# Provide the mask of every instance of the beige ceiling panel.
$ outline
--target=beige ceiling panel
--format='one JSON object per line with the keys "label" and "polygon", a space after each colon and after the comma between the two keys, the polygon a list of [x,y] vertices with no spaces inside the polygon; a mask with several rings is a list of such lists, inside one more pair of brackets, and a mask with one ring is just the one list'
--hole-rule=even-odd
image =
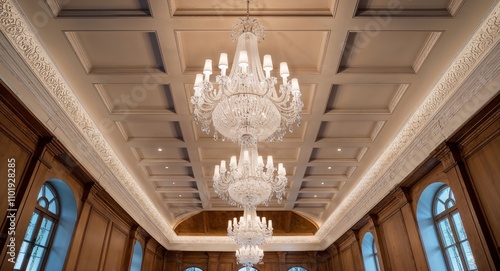
{"label": "beige ceiling panel", "polygon": [[[318,16],[332,16],[337,1],[327,0],[308,0],[310,1],[294,0],[283,1],[275,0],[255,0],[250,2],[250,15],[292,15],[301,16],[299,15],[309,16],[313,15]],[[246,14],[246,1],[227,1],[207,0],[203,1],[193,0],[169,0],[170,7],[174,16],[198,16],[202,15],[215,16],[242,15]]]}
{"label": "beige ceiling panel", "polygon": [[[279,63],[284,61],[288,63],[290,70],[291,78],[295,77],[300,73],[304,72],[311,73],[319,73],[326,49],[329,31],[275,31],[267,30],[265,33],[265,40],[259,43],[259,52],[262,58],[266,54],[271,54],[274,67],[272,75],[279,78]],[[182,64],[184,72],[191,73],[199,73],[202,71],[205,59],[213,59],[213,64],[214,74],[219,74],[217,65],[220,54],[224,52],[228,54],[230,65],[232,65],[236,47],[236,43],[232,42],[230,31],[176,31],[178,46],[180,49],[180,60]],[[200,40],[205,41],[210,42],[200,42]]]}
{"label": "beige ceiling panel", "polygon": [[196,182],[191,180],[192,181],[180,180],[162,180],[164,181],[154,180],[156,181],[152,181],[156,191],[163,190],[171,189],[174,190],[181,188],[187,188],[196,189]]}
{"label": "beige ceiling panel", "polygon": [[322,162],[331,163],[344,161],[348,161],[359,162],[367,151],[367,147],[337,147],[335,148],[314,148],[312,152],[310,162]]}
{"label": "beige ceiling panel", "polygon": [[325,200],[329,201],[333,198],[334,194],[335,193],[326,193],[326,191],[322,192],[324,193],[316,192],[309,193],[309,192],[304,193],[304,192],[298,193],[297,202],[301,202],[301,200],[306,199],[310,200],[325,201]]}
{"label": "beige ceiling panel", "polygon": [[150,139],[159,138],[182,138],[182,136],[178,122],[116,122],[117,125],[125,139],[125,140],[141,138],[152,138]]}
{"label": "beige ceiling panel", "polygon": [[135,84],[95,84],[95,87],[107,109],[110,114],[162,114],[175,113],[175,109],[169,85]]}
{"label": "beige ceiling panel", "polygon": [[417,73],[422,64],[439,38],[441,32],[417,31],[354,31],[349,32],[339,67],[339,72],[368,73]]}
{"label": "beige ceiling panel", "polygon": [[188,153],[186,148],[170,148],[162,149],[162,151],[158,151],[158,148],[144,147],[137,147],[131,149],[135,153],[138,160],[149,159],[172,159],[183,160],[188,161],[189,159]]}
{"label": "beige ceiling panel", "polygon": [[348,177],[354,172],[355,168],[356,167],[348,166],[308,166],[306,170],[305,175],[306,177],[313,176],[321,176],[325,178],[327,178],[330,176],[344,176]]}
{"label": "beige ceiling panel", "polygon": [[326,178],[323,180],[311,180],[303,181],[301,185],[301,189],[300,191],[319,191],[323,190],[330,191],[335,191],[335,192],[339,191],[342,187],[344,183],[344,181],[332,180]]}
{"label": "beige ceiling panel", "polygon": [[168,166],[168,169],[166,166],[160,165],[157,165],[153,166],[148,166],[144,167],[145,172],[146,172],[148,177],[150,177],[155,176],[168,178],[170,176],[180,176],[182,175],[193,176],[192,169],[191,167],[187,166]]}
{"label": "beige ceiling panel", "polygon": [[129,10],[138,10],[150,8],[147,0],[108,0],[104,1],[100,0],[70,0],[72,1],[64,0],[48,0],[46,2],[53,1],[63,10],[70,10],[68,9],[77,10],[114,10],[118,9]]}
{"label": "beige ceiling panel", "polygon": [[97,74],[118,74],[145,73],[164,72],[165,70],[156,33],[147,31],[67,31],[65,34],[84,68],[88,73]]}
{"label": "beige ceiling panel", "polygon": [[336,114],[387,114],[391,113],[397,105],[404,93],[408,85],[406,84],[345,84],[341,85],[333,85],[331,91],[329,99],[325,113]]}
{"label": "beige ceiling panel", "polygon": [[317,140],[329,139],[330,140],[336,140],[342,142],[354,142],[365,141],[370,142],[374,140],[382,128],[385,121],[331,121],[329,122],[322,122],[318,135]]}
{"label": "beige ceiling panel", "polygon": [[411,0],[400,0],[396,1],[392,0],[359,0],[359,1],[356,13],[357,16],[365,16],[390,15],[396,17],[441,17],[454,16],[465,0],[421,0],[417,1]]}

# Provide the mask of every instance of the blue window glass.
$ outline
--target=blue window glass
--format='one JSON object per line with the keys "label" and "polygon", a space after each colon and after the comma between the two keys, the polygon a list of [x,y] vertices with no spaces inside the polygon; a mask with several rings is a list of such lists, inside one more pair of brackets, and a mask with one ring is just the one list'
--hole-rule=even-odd
{"label": "blue window glass", "polygon": [[23,242],[19,251],[18,257],[14,266],[14,270],[22,270],[31,271],[44,270],[44,267],[57,224],[59,217],[59,200],[56,192],[52,186],[48,183],[45,183],[42,187],[38,195],[37,201],[38,205],[36,206],[29,223]]}
{"label": "blue window glass", "polygon": [[438,235],[440,244],[443,251],[446,264],[449,270],[455,271],[468,270],[477,270],[477,268],[462,222],[460,215],[456,206],[455,198],[452,190],[447,185],[443,185],[437,192],[434,198],[433,205],[433,218]]}

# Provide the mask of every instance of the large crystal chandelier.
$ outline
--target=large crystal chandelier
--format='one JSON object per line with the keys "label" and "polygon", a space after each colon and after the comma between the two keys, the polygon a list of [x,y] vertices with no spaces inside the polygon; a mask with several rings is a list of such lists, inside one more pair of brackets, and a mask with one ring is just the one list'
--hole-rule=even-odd
{"label": "large crystal chandelier", "polygon": [[219,132],[225,138],[237,143],[251,144],[260,141],[270,141],[281,140],[287,131],[292,131],[294,123],[300,124],[303,102],[299,99],[301,95],[297,79],[288,80],[290,73],[286,62],[280,62],[280,74],[282,81],[278,91],[276,90],[277,78],[270,75],[273,68],[272,60],[270,55],[265,55],[261,64],[258,48],[258,42],[264,39],[263,27],[254,19],[249,17],[249,1],[247,1],[247,16],[238,20],[232,31],[233,42],[237,37],[237,45],[231,69],[229,75],[225,74],[229,67],[227,53],[221,53],[219,63],[220,75],[215,76],[217,87],[209,81],[212,74],[212,60],[206,59],[203,74],[197,74],[194,86],[194,94],[191,98],[191,102],[194,106],[195,121],[201,124],[203,132],[210,133],[211,122],[215,129],[213,138],[217,139]]}
{"label": "large crystal chandelier", "polygon": [[261,249],[257,246],[253,245],[251,246],[243,246],[239,248],[236,252],[237,262],[242,265],[246,267],[251,267],[255,264],[259,263],[262,259],[264,254],[262,249]]}
{"label": "large crystal chandelier", "polygon": [[279,203],[281,203],[287,182],[286,171],[282,163],[278,163],[277,176],[275,173],[275,169],[272,156],[268,156],[265,165],[262,156],[258,156],[257,143],[249,145],[241,144],[241,148],[239,162],[235,156],[232,156],[229,165],[229,169],[227,168],[225,160],[222,160],[220,165],[215,166],[213,179],[214,183],[214,188],[219,197],[233,205],[237,205],[246,208],[254,208],[256,205],[263,204],[267,205],[274,193]]}
{"label": "large crystal chandelier", "polygon": [[239,218],[239,220],[235,217],[233,221],[229,220],[227,229],[229,237],[235,240],[235,242],[241,246],[263,245],[263,244],[272,237],[273,228],[272,227],[272,221],[270,220],[266,222],[266,218],[257,216],[255,208],[245,208],[243,216]]}

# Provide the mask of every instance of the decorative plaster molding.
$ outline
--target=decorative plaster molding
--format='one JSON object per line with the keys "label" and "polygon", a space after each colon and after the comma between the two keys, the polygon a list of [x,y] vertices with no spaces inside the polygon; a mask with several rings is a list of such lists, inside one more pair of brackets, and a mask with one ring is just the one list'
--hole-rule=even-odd
{"label": "decorative plaster molding", "polygon": [[[500,37],[500,2],[488,16],[466,46],[455,59],[439,82],[435,85],[430,94],[386,150],[364,176],[350,194],[324,223],[315,236],[283,237],[274,237],[266,247],[273,248],[284,248],[291,243],[309,245],[304,247],[323,250],[344,233],[376,203],[384,196],[384,191],[400,182],[420,161],[414,157],[422,154],[424,159],[428,154],[422,152],[422,144],[428,144],[427,140],[415,140],[430,136],[442,140],[446,137],[440,132],[450,114],[455,114],[466,105],[469,98],[478,93],[480,89],[468,93],[464,90],[457,94],[457,90],[474,70],[483,58],[498,44]],[[152,221],[154,225],[164,236],[154,236],[165,248],[178,247],[187,244],[197,244],[204,245],[216,243],[224,245],[231,241],[226,237],[178,237],[161,213],[123,165],[79,101],[46,52],[13,0],[0,0],[0,29],[40,81],[91,145],[114,176],[94,176],[100,181],[106,182],[107,178],[117,182],[131,197],[129,204],[138,205],[145,214],[130,214],[134,217],[149,217],[138,221]],[[451,107],[437,113],[447,102],[453,94],[456,98]],[[469,117],[464,115],[460,121],[464,121]],[[409,165],[413,168],[403,168]]]}

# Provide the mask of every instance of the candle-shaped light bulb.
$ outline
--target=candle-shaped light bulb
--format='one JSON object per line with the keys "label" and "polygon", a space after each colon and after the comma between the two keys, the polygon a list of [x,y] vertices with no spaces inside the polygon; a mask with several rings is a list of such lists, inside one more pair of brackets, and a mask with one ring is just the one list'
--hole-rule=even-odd
{"label": "candle-shaped light bulb", "polygon": [[270,168],[268,167],[272,167],[274,166],[273,163],[273,158],[270,154],[267,158],[267,167]]}
{"label": "candle-shaped light bulb", "polygon": [[228,57],[226,53],[221,53],[220,56],[219,60],[219,64],[218,66],[220,70],[221,68],[221,75],[225,76],[226,75],[226,71],[228,68]]}
{"label": "candle-shaped light bulb", "polygon": [[272,60],[271,55],[267,54],[263,56],[263,69],[266,73],[266,77],[269,78],[270,76],[270,71],[274,70],[273,69]]}
{"label": "candle-shaped light bulb", "polygon": [[278,173],[279,175],[283,175],[284,169],[283,165],[284,164],[280,163],[278,165]]}
{"label": "candle-shaped light bulb", "polygon": [[220,166],[220,170],[221,172],[225,172],[226,170],[226,162],[225,160],[221,160]]}
{"label": "candle-shaped light bulb", "polygon": [[233,224],[236,228],[236,225],[238,225],[238,222],[236,217],[234,217],[233,220]]}
{"label": "candle-shaped light bulb", "polygon": [[199,97],[200,95],[201,97],[201,93],[203,78],[203,74],[197,74],[195,80],[194,84],[195,96]]}
{"label": "candle-shaped light bulb", "polygon": [[263,158],[262,156],[258,156],[257,161],[257,166],[259,166],[263,167],[264,165]]}
{"label": "candle-shaped light bulb", "polygon": [[208,76],[212,74],[212,60],[210,59],[206,59],[205,62],[204,70],[203,71],[203,75],[204,73],[207,77]]}
{"label": "candle-shaped light bulb", "polygon": [[219,165],[215,165],[214,170],[214,179],[218,179],[220,175],[219,169]]}
{"label": "candle-shaped light bulb", "polygon": [[286,84],[287,82],[287,77],[290,75],[289,72],[288,66],[286,62],[281,62],[280,65],[280,74],[283,79],[283,84]]}
{"label": "candle-shaped light bulb", "polygon": [[241,52],[240,50],[239,61],[239,65],[242,69],[242,72],[246,74],[247,68],[249,66],[248,55],[247,51],[243,50]]}
{"label": "candle-shaped light bulb", "polygon": [[262,224],[265,225],[266,225],[266,217],[262,217]]}
{"label": "candle-shaped light bulb", "polygon": [[269,220],[268,223],[268,227],[269,229],[273,229],[272,224],[272,220]]}
{"label": "candle-shaped light bulb", "polygon": [[249,154],[248,150],[245,150],[243,154],[243,159],[245,162],[249,162],[250,158],[249,159]]}
{"label": "candle-shaped light bulb", "polygon": [[294,78],[291,80],[292,84],[292,93],[295,97],[296,96],[299,94],[300,94],[300,88],[298,83],[298,79],[296,78]]}
{"label": "candle-shaped light bulb", "polygon": [[232,228],[232,221],[230,220],[228,220],[228,230],[231,230]]}
{"label": "candle-shaped light bulb", "polygon": [[232,156],[230,160],[230,167],[236,167],[237,165],[237,163],[236,156]]}

